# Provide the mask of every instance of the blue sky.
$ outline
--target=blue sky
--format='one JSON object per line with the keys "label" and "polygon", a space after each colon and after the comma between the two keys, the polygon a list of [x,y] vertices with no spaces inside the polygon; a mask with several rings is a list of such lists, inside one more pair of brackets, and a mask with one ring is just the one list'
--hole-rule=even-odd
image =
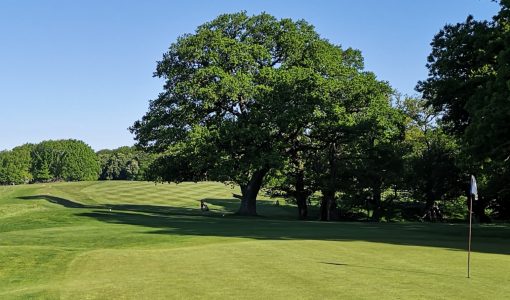
{"label": "blue sky", "polygon": [[365,59],[366,69],[375,72],[379,79],[388,81],[393,87],[403,93],[414,94],[414,88],[418,80],[426,78],[426,58],[430,51],[429,44],[435,33],[447,23],[463,22],[469,13],[477,19],[488,19],[498,12],[498,5],[490,0],[390,0],[280,1],[229,0],[207,1],[190,0],[182,1],[101,1],[0,0],[0,149],[8,149],[27,142],[37,142],[48,139],[73,138],[83,140],[96,150],[134,144],[133,138],[127,129],[146,112],[149,100],[156,97],[162,89],[162,80],[152,77],[156,64],[168,47],[180,35],[193,32],[197,26],[223,13],[245,10],[251,15],[264,11],[281,18],[304,19],[313,24],[321,35],[336,44],[361,50]]}

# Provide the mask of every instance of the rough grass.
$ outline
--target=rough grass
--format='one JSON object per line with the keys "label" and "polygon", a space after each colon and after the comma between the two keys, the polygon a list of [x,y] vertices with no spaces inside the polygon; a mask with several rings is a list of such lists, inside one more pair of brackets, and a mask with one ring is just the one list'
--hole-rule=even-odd
{"label": "rough grass", "polygon": [[[437,224],[415,223],[391,224],[361,223],[328,223],[294,221],[295,208],[283,205],[276,208],[271,201],[260,201],[259,208],[260,218],[242,218],[231,214],[237,209],[238,201],[232,198],[232,188],[218,183],[192,183],[156,185],[142,182],[80,182],[0,187],[0,299],[179,299],[205,298],[228,299],[294,299],[507,299],[510,294],[510,229],[509,225],[475,226],[472,259],[472,279],[466,279],[466,226],[462,224]],[[211,211],[203,214],[199,209],[199,199],[206,199]]]}

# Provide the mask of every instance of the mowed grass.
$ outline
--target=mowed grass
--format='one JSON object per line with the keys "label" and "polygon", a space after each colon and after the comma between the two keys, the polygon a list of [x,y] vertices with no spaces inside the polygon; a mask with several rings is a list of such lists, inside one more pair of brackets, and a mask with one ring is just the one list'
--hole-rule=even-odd
{"label": "mowed grass", "polygon": [[[257,209],[264,217],[246,218],[234,216],[239,201],[232,198],[232,192],[239,192],[219,183],[190,183],[157,185],[143,182],[79,182],[0,187],[0,299],[246,299],[508,299],[510,295],[510,225],[475,225],[473,232],[472,279],[466,279],[466,225],[414,223],[394,224],[360,223],[330,223],[295,221],[295,207],[282,205],[277,207],[269,200],[261,200]],[[199,208],[199,199],[206,199],[211,211],[203,214]]]}

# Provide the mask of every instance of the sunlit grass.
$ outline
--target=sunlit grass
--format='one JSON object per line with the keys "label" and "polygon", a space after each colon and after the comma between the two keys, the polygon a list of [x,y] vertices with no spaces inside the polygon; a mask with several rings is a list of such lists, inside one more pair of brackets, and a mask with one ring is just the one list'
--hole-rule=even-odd
{"label": "sunlit grass", "polygon": [[[391,224],[363,223],[330,223],[295,221],[295,207],[273,205],[273,200],[260,201],[259,208],[260,218],[243,218],[233,215],[239,203],[231,195],[239,192],[219,183],[192,183],[156,185],[144,182],[79,182],[0,187],[0,299],[81,299],[117,299],[121,298],[144,299],[204,298],[329,299],[506,299],[510,293],[510,227],[505,225],[475,226],[472,262],[472,279],[466,279],[466,225],[413,223]],[[212,211],[200,212],[199,199],[205,199]]]}

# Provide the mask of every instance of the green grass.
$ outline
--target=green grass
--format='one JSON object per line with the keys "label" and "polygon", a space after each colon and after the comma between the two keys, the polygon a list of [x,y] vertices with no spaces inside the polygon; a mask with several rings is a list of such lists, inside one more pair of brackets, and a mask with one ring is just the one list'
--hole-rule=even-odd
{"label": "green grass", "polygon": [[[472,279],[466,279],[466,238],[467,228],[464,224],[390,223],[330,223],[294,221],[295,208],[283,205],[276,208],[268,199],[259,202],[260,218],[241,218],[232,214],[237,209],[238,201],[231,198],[233,189],[218,183],[190,183],[157,185],[139,182],[79,182],[0,187],[0,299],[190,299],[194,298],[239,299],[247,298],[274,299],[508,299],[510,292],[510,225],[476,225],[473,232]],[[211,211],[203,214],[199,209],[199,199],[207,199]]]}

